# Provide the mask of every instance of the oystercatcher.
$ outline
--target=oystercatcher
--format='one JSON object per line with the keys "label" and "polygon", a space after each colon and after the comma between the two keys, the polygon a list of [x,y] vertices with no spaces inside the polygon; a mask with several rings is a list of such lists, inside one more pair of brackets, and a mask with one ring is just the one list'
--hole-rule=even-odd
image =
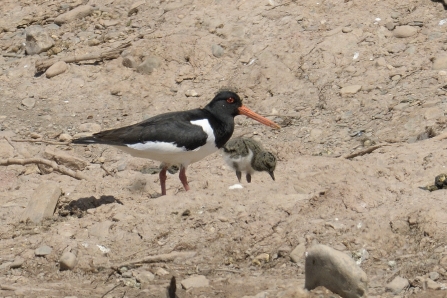
{"label": "oystercatcher", "polygon": [[238,115],[244,115],[273,128],[281,128],[276,123],[257,114],[243,105],[241,99],[236,93],[229,91],[222,91],[217,94],[213,100],[202,109],[195,109],[186,111],[172,112],[158,115],[136,124],[120,128],[98,132],[89,137],[79,138],[71,141],[76,144],[104,144],[113,146],[136,157],[151,159],[162,162],[162,169],[159,174],[162,195],[166,195],[166,171],[171,164],[180,166],[179,177],[186,191],[190,189],[187,181],[186,172],[187,166],[202,159],[222,147],[230,138],[234,130],[234,117]]}
{"label": "oystercatcher", "polygon": [[224,159],[228,165],[236,171],[236,175],[240,183],[241,181],[241,176],[242,172],[246,172],[246,179],[249,184],[251,181],[251,175],[256,171],[264,171],[268,172],[273,180],[275,180],[274,173],[276,166],[276,157],[270,152],[264,151],[260,143],[250,138],[235,138],[226,143],[223,148],[223,153]]}

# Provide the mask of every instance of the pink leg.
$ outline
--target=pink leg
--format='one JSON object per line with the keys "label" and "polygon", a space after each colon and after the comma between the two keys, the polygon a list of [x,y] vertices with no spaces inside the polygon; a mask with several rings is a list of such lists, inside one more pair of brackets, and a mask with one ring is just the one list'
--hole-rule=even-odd
{"label": "pink leg", "polygon": [[166,195],[166,183],[167,175],[166,173],[168,166],[164,165],[162,169],[159,174],[159,176],[161,187],[162,195]]}
{"label": "pink leg", "polygon": [[186,172],[186,167],[182,166],[181,165],[180,170],[179,177],[186,191],[190,190],[190,188],[187,181]]}

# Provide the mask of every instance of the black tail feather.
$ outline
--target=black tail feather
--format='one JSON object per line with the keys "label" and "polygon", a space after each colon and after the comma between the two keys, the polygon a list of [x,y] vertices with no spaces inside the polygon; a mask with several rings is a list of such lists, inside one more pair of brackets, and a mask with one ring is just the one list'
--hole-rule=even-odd
{"label": "black tail feather", "polygon": [[174,298],[178,297],[176,295],[176,280],[175,276],[172,276],[170,283],[169,287],[168,285],[168,290],[169,298]]}
{"label": "black tail feather", "polygon": [[73,139],[72,142],[72,143],[77,144],[92,144],[101,143],[100,140],[96,139],[94,136],[91,136],[87,137],[82,137],[77,139]]}

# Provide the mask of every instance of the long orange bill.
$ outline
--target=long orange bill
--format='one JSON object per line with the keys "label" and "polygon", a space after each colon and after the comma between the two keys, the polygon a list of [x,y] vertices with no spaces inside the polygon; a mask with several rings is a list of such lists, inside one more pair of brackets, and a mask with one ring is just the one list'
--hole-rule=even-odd
{"label": "long orange bill", "polygon": [[240,115],[244,115],[257,121],[263,124],[273,128],[280,129],[280,126],[274,122],[254,112],[248,108],[244,106],[242,106],[238,108],[238,110]]}

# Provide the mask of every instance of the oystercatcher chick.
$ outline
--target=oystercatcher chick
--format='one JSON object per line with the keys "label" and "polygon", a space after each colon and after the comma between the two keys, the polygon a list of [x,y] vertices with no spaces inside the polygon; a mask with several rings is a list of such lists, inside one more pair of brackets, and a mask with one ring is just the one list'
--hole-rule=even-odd
{"label": "oystercatcher chick", "polygon": [[236,175],[240,183],[241,181],[242,172],[246,172],[246,179],[249,184],[251,181],[251,175],[256,171],[264,171],[268,172],[273,180],[275,180],[274,171],[276,167],[276,157],[270,152],[265,151],[262,147],[260,143],[250,138],[235,138],[226,143],[223,148],[223,155],[224,159],[229,166],[236,171]]}
{"label": "oystercatcher chick", "polygon": [[241,99],[236,93],[229,91],[219,92],[203,109],[195,109],[186,111],[172,112],[158,115],[136,124],[128,126],[96,133],[89,137],[79,138],[71,141],[76,144],[104,144],[113,146],[136,157],[145,158],[162,162],[162,169],[159,174],[162,195],[166,195],[166,172],[169,166],[174,165],[180,166],[179,178],[187,192],[190,188],[187,181],[186,170],[189,164],[196,162],[213,153],[223,146],[232,136],[234,129],[234,117],[238,115],[244,115],[273,128],[281,128],[276,123],[259,115],[243,105]]}

